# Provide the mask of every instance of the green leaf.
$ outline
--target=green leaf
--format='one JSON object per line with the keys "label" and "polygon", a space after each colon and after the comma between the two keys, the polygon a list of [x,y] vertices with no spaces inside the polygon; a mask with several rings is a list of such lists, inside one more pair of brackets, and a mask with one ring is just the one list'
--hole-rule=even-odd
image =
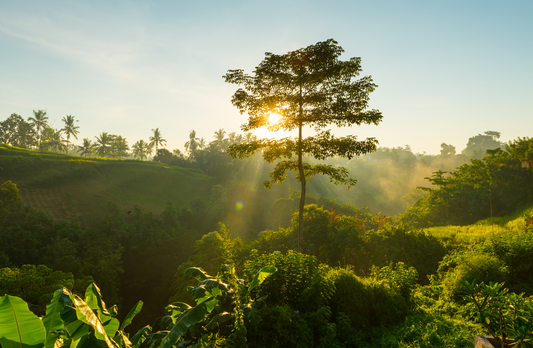
{"label": "green leaf", "polygon": [[192,276],[198,280],[198,281],[202,281],[209,278],[213,278],[205,272],[202,268],[196,267],[192,267],[185,270],[184,273]]}
{"label": "green leaf", "polygon": [[132,344],[131,348],[138,348],[147,338],[151,333],[152,332],[152,328],[148,325],[139,330],[132,338],[131,340],[131,344]]}
{"label": "green leaf", "polygon": [[69,297],[71,294],[66,288],[55,290],[53,297],[51,301],[47,306],[46,310],[46,314],[42,321],[44,325],[46,334],[45,344],[45,348],[54,348],[56,340],[60,335],[56,333],[52,333],[52,331],[61,330],[64,326],[61,317],[61,313],[63,309],[66,305],[71,305],[72,303]]}
{"label": "green leaf", "polygon": [[176,344],[180,337],[187,332],[188,328],[193,325],[204,319],[207,314],[211,312],[211,311],[218,302],[215,298],[212,298],[199,304],[195,307],[191,309],[186,312],[181,316],[167,336],[161,341],[161,348],[169,348]]}
{"label": "green leaf", "polygon": [[120,323],[118,319],[107,316],[108,319],[104,322],[101,323],[103,324],[106,334],[110,337],[114,337],[117,332],[119,328]]}
{"label": "green leaf", "polygon": [[15,296],[5,295],[0,298],[0,343],[3,348],[31,348],[44,347],[45,339],[45,329],[43,324],[39,318],[29,310],[27,303],[21,299]]}
{"label": "green leaf", "polygon": [[253,289],[261,284],[268,277],[277,271],[277,267],[264,267],[258,272],[250,284],[247,293],[246,298],[246,302],[250,301],[249,300],[250,294]]}
{"label": "green leaf", "polygon": [[89,332],[89,326],[84,323],[77,318],[76,310],[74,308],[66,306],[62,310],[60,315],[65,329],[68,335],[73,341],[73,343],[78,340]]}
{"label": "green leaf", "polygon": [[232,315],[228,312],[223,312],[214,316],[205,327],[206,329],[211,330],[219,328],[222,324],[232,319]]}
{"label": "green leaf", "polygon": [[120,327],[120,330],[124,330],[128,325],[130,325],[133,319],[141,310],[143,306],[143,302],[142,301],[138,301],[133,307],[125,318],[123,322]]}
{"label": "green leaf", "polygon": [[105,341],[106,345],[110,348],[114,348],[118,347],[114,341],[110,339],[105,330],[104,326],[98,317],[93,311],[81,298],[76,295],[71,295],[70,297],[72,301],[75,306],[77,318],[83,322],[93,327],[96,338],[100,340]]}
{"label": "green leaf", "polygon": [[129,339],[123,332],[124,331],[119,330],[114,338],[115,342],[117,343],[120,348],[131,348],[132,346],[132,344]]}
{"label": "green leaf", "polygon": [[106,307],[104,302],[103,302],[100,290],[95,283],[91,283],[87,288],[85,294],[85,302],[90,308],[99,310],[98,311],[99,316],[102,320],[102,314],[104,315],[111,316]]}

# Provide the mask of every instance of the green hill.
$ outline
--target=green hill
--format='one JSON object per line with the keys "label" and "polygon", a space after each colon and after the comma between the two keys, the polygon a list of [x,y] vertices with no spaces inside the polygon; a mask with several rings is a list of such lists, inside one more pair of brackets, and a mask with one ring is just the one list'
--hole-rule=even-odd
{"label": "green hill", "polygon": [[65,220],[85,225],[90,219],[99,214],[108,201],[115,202],[124,213],[126,220],[131,217],[127,214],[136,204],[144,210],[160,213],[169,202],[179,208],[187,207],[192,200],[200,199],[208,201],[212,179],[196,170],[177,167],[167,167],[159,163],[133,160],[75,157],[61,154],[23,149],[0,143],[0,182],[10,180],[17,185],[24,203],[47,213],[56,221]]}

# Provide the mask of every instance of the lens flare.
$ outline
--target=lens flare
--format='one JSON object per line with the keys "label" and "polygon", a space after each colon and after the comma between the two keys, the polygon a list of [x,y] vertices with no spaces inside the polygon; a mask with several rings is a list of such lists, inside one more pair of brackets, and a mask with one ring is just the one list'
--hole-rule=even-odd
{"label": "lens flare", "polygon": [[236,200],[235,206],[235,210],[236,212],[240,212],[243,208],[244,207],[244,203],[240,200],[238,200],[237,202]]}

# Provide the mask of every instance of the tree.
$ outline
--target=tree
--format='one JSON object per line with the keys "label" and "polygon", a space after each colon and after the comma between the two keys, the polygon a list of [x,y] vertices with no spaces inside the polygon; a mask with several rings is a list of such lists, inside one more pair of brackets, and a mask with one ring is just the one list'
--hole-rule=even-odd
{"label": "tree", "polygon": [[63,152],[66,147],[64,143],[63,144],[64,140],[61,135],[61,130],[57,130],[53,128],[50,127],[46,128],[46,132],[43,137],[45,141],[41,145],[43,149],[55,152]]}
{"label": "tree", "polygon": [[186,142],[184,146],[185,148],[189,153],[189,159],[193,159],[198,148],[200,139],[196,137],[196,131],[192,130],[191,130],[189,134],[189,141]]}
{"label": "tree", "polygon": [[456,149],[453,145],[444,143],[442,143],[440,152],[441,156],[452,156],[456,154]]}
{"label": "tree", "polygon": [[157,129],[152,129],[153,134],[154,135],[149,137],[150,143],[151,146],[155,146],[155,151],[157,155],[158,146],[161,145],[165,145],[166,142],[168,142],[164,139],[163,139],[158,127]]}
{"label": "tree", "polygon": [[142,160],[152,153],[152,148],[150,144],[141,139],[134,144],[132,148],[133,148],[133,156]]}
{"label": "tree", "polygon": [[486,150],[498,148],[502,148],[503,144],[498,140],[500,137],[500,132],[492,131],[487,131],[483,134],[479,134],[475,136],[469,138],[468,142],[465,148],[462,152],[462,154],[468,157],[476,159],[480,159],[485,156]]}
{"label": "tree", "polygon": [[71,135],[78,139],[77,137],[79,126],[75,126],[74,123],[79,121],[74,119],[74,116],[70,115],[66,115],[62,120],[64,122],[65,126],[61,129],[67,137],[67,142],[66,151],[68,155],[68,148],[70,141],[70,137]]}
{"label": "tree", "polygon": [[95,146],[92,142],[92,141],[87,138],[84,138],[83,141],[83,145],[79,146],[79,150],[81,151],[81,156],[83,156],[87,157],[94,154],[94,150],[93,152]]}
{"label": "tree", "polygon": [[225,139],[226,131],[222,128],[218,129],[220,130],[214,132],[214,136],[215,140],[211,143],[214,143],[216,148],[220,151],[225,151],[227,147],[227,139]]}
{"label": "tree", "polygon": [[39,110],[37,111],[33,110],[34,116],[35,117],[29,117],[28,119],[33,125],[38,134],[39,144],[39,150],[41,150],[42,131],[48,128],[48,117],[46,116],[47,112],[43,110]]}
{"label": "tree", "polygon": [[[236,91],[232,98],[233,105],[237,107],[242,115],[245,111],[249,114],[248,122],[240,127],[245,132],[265,126],[271,131],[285,130],[290,131],[297,129],[299,134],[296,138],[288,137],[280,140],[262,139],[243,144],[236,144],[230,147],[230,156],[242,158],[250,156],[261,150],[264,158],[268,163],[280,160],[270,175],[271,179],[264,183],[265,187],[284,181],[289,171],[297,172],[296,178],[301,182],[301,195],[299,207],[298,249],[303,251],[303,209],[305,204],[306,184],[307,180],[317,174],[328,175],[333,182],[354,185],[356,180],[350,179],[345,168],[320,163],[313,165],[303,162],[303,156],[307,155],[319,160],[335,156],[351,158],[358,155],[374,151],[378,142],[373,137],[359,142],[355,136],[351,135],[341,138],[334,137],[329,130],[323,130],[330,125],[340,127],[365,124],[377,124],[383,119],[379,110],[367,110],[370,93],[377,87],[370,76],[355,79],[362,71],[360,58],[352,58],[347,61],[340,61],[339,57],[343,51],[336,41],[332,39],[282,55],[266,53],[265,58],[256,68],[252,76],[244,74],[243,70],[229,70],[224,77],[226,82],[244,86]],[[317,135],[304,138],[303,131],[304,126],[314,127]],[[268,123],[271,112],[279,115],[279,121],[275,123]]]}
{"label": "tree", "polygon": [[123,158],[128,156],[129,147],[126,138],[123,137],[118,135],[110,135],[111,139],[110,146],[110,156],[114,158]]}
{"label": "tree", "polygon": [[112,137],[106,132],[102,132],[99,137],[95,136],[96,140],[95,149],[98,156],[103,157],[109,156],[111,152],[111,147]]}
{"label": "tree", "polygon": [[0,123],[0,142],[1,142],[15,146],[26,148],[30,148],[30,146],[34,144],[34,139],[35,131],[32,124],[25,121],[19,114],[13,113],[7,119]]}

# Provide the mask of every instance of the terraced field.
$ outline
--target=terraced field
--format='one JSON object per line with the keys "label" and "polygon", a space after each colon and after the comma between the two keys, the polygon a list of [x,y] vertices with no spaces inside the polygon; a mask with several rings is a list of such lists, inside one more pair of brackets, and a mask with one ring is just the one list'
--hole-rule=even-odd
{"label": "terraced field", "polygon": [[123,213],[126,221],[133,220],[133,214],[129,215],[127,211],[132,211],[137,204],[144,212],[151,211],[157,214],[163,211],[169,202],[175,207],[180,208],[189,207],[191,201],[199,199],[208,202],[212,181],[210,177],[196,171],[177,167],[168,168],[158,163],[132,160],[111,160],[99,158],[83,158],[16,148],[0,143],[0,183],[9,180],[16,184],[25,205],[29,205],[46,213],[55,221],[64,220],[80,224],[82,228],[96,218],[104,214],[108,202],[114,202]]}
{"label": "terraced field", "polygon": [[54,221],[58,222],[62,220],[80,224],[81,228],[85,226],[85,221],[81,213],[72,201],[72,193],[61,187],[51,188],[26,188],[20,187],[19,192],[25,205],[28,205],[47,213]]}

